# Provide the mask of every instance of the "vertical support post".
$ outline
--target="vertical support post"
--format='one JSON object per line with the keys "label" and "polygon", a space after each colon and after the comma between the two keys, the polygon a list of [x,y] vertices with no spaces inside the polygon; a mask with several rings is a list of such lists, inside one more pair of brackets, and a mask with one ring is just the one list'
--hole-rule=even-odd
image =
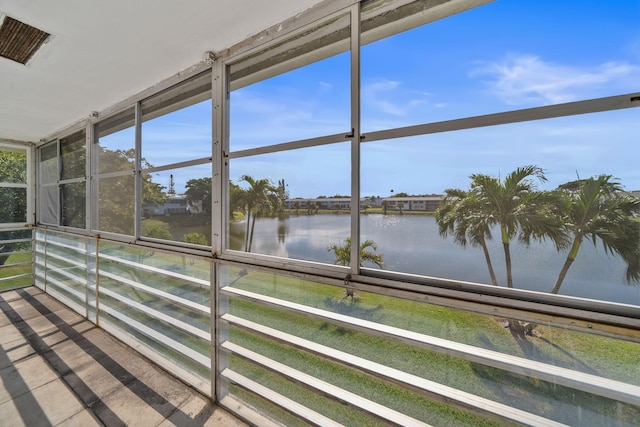
{"label": "vertical support post", "polygon": [[56,179],[57,189],[56,196],[57,194],[56,205],[56,219],[54,225],[58,226],[62,225],[62,202],[61,204],[62,196],[62,186],[60,183],[62,175],[62,156],[61,143],[59,138],[55,139],[56,149],[57,171]]}
{"label": "vertical support post", "polygon": [[98,151],[93,149],[94,135],[94,126],[92,122],[88,121],[85,131],[85,147],[86,159],[85,182],[86,199],[85,212],[86,217],[85,222],[85,229],[90,232],[92,228],[92,223],[93,213],[92,209],[93,201],[97,200],[93,191],[92,184],[92,176],[94,168],[94,151]]}
{"label": "vertical support post", "polygon": [[[90,129],[91,141],[91,148],[89,152],[91,159],[91,170],[89,178],[90,182],[89,188],[90,194],[90,210],[91,214],[88,220],[90,233],[98,229],[99,221],[99,211],[98,207],[99,193],[99,156],[99,124],[95,123],[91,123]],[[93,148],[95,144],[96,149]]]}
{"label": "vertical support post", "polygon": [[229,122],[228,118],[229,102],[228,92],[229,88],[227,66],[223,61],[217,60],[213,65],[213,85],[212,96],[214,104],[213,112],[214,118],[213,175],[212,184],[213,184],[212,231],[213,272],[211,286],[212,290],[211,303],[212,329],[212,359],[215,363],[212,367],[212,396],[218,402],[228,394],[228,387],[225,381],[221,381],[219,373],[228,366],[228,359],[224,352],[219,351],[219,344],[228,339],[228,329],[224,323],[220,321],[220,315],[228,311],[228,298],[221,295],[219,291],[222,278],[226,271],[215,259],[219,256],[226,247],[227,237],[226,225],[229,213],[228,202],[228,184],[229,180],[228,159],[226,154],[229,150]]}
{"label": "vertical support post", "polygon": [[87,319],[97,325],[98,276],[97,269],[98,269],[97,256],[97,239],[88,235],[85,242],[86,248],[87,284]]}
{"label": "vertical support post", "polygon": [[360,135],[360,64],[360,3],[358,2],[351,7],[351,24],[350,53],[351,65],[350,69],[351,87],[351,124],[353,131],[353,135],[351,141],[351,247],[350,260],[351,274],[360,274],[360,206]]}
{"label": "vertical support post", "polygon": [[142,143],[141,139],[142,137],[141,125],[142,119],[142,110],[141,103],[137,102],[135,105],[135,170],[135,187],[134,220],[134,238],[135,240],[139,239],[141,233],[142,193],[141,161],[142,157],[141,153]]}
{"label": "vertical support post", "polygon": [[215,258],[222,253],[226,240],[226,223],[228,211],[227,206],[228,166],[225,154],[228,150],[228,124],[227,115],[228,107],[227,103],[228,98],[227,94],[228,86],[226,82],[227,78],[226,65],[220,60],[213,62],[212,75],[212,101],[213,105],[212,112],[213,116],[212,121],[213,126],[212,135],[212,208],[212,252]]}
{"label": "vertical support post", "polygon": [[26,220],[29,225],[36,225],[36,203],[37,191],[40,187],[36,185],[37,181],[38,171],[37,149],[34,144],[31,144],[27,150],[27,215]]}

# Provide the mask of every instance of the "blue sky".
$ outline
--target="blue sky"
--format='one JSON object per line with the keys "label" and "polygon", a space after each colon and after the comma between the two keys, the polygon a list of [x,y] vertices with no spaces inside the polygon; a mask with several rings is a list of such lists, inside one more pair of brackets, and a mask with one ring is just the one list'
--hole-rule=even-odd
{"label": "blue sky", "polygon": [[[372,131],[640,91],[640,0],[499,0],[488,5],[362,47],[362,133]],[[535,164],[545,169],[549,182],[543,187],[552,188],[571,179],[604,173],[614,175],[628,190],[640,190],[639,145],[636,140],[640,108],[362,144],[362,195],[388,196],[391,190],[413,194],[440,193],[446,188],[467,186],[472,172],[502,177],[520,165]],[[231,95],[231,151],[349,131],[349,53],[345,53],[235,91]],[[231,160],[230,173],[234,181],[246,173],[257,178],[286,179],[291,197],[349,194],[350,145],[338,141],[328,146]],[[143,141],[154,145],[143,154],[154,166],[207,155],[210,105],[197,105],[143,129]],[[201,171],[192,170],[187,174],[175,171],[176,189],[180,193],[185,181]]]}

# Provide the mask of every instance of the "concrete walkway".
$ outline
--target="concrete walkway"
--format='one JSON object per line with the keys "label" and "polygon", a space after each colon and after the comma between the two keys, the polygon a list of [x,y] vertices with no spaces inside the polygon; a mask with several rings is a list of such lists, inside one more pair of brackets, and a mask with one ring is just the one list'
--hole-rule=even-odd
{"label": "concrete walkway", "polygon": [[238,427],[246,425],[191,388],[176,379],[97,327],[35,287],[0,292],[0,426],[7,426],[144,426],[229,426]]}

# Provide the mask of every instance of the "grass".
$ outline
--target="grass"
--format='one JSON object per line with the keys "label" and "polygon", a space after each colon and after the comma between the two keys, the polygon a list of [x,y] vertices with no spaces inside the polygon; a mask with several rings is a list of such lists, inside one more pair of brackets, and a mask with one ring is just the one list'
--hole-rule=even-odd
{"label": "grass", "polygon": [[[390,338],[383,338],[337,326],[301,315],[286,312],[233,297],[229,308],[232,313],[264,325],[453,387],[562,422],[574,423],[583,416],[590,425],[608,424],[615,420],[632,426],[640,417],[640,408],[552,384],[533,378],[523,377],[403,343]],[[361,293],[353,300],[342,297],[341,289],[300,280],[277,277],[263,273],[250,273],[240,278],[234,286],[274,297],[426,334],[522,357],[527,357],[498,320],[488,316],[373,294]],[[640,353],[638,344],[597,336],[540,326],[535,337],[530,338],[535,350],[529,357],[545,362],[634,384],[640,384]],[[332,367],[312,368],[320,362],[291,358],[289,365],[302,371],[313,369],[313,374],[332,383],[339,382]],[[357,394],[376,389],[381,394],[376,399],[391,399],[389,406],[400,405],[407,397],[393,390],[386,384],[361,388],[358,384],[360,380],[353,380],[350,387],[355,387]],[[265,349],[265,344],[254,344],[234,333],[231,340],[241,339],[259,353],[270,351],[274,359],[281,361],[290,350],[279,343],[275,349]],[[459,422],[458,415],[453,416]]]}
{"label": "grass", "polygon": [[[33,267],[29,265],[11,266],[10,264],[25,262],[30,262],[32,258],[31,252],[28,253],[14,254],[8,257],[4,266],[0,267],[0,278],[10,277],[33,272]],[[0,281],[0,291],[12,289],[31,285],[34,281],[31,275],[26,277],[4,281]]]}

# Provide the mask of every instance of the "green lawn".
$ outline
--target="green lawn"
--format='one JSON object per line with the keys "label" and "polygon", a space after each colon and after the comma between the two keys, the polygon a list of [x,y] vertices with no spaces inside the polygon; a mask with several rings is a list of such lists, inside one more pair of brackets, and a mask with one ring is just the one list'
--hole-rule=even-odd
{"label": "green lawn", "polygon": [[[6,261],[4,266],[0,268],[0,278],[10,277],[33,272],[32,271],[32,265],[10,266],[6,266],[8,265],[21,262],[28,262],[32,260],[32,256],[31,253],[24,253],[22,254],[15,254],[10,256]],[[6,281],[0,281],[0,291],[5,290],[27,286],[33,284],[33,277],[30,276],[20,278]]]}
{"label": "green lawn", "polygon": [[[617,420],[623,425],[633,425],[640,416],[640,408],[530,378],[519,376],[437,352],[425,350],[393,339],[380,337],[324,322],[310,317],[273,308],[233,297],[230,306],[231,313],[264,325],[453,387],[562,422],[573,424],[582,417],[587,418],[586,425],[602,425]],[[359,293],[353,301],[343,296],[341,289],[300,280],[278,277],[262,273],[250,273],[241,277],[233,286],[262,294],[376,322],[522,357],[527,357],[500,321],[492,317],[448,308],[367,293]],[[284,345],[272,342],[246,332],[232,329],[231,340],[295,368],[416,417],[437,424],[453,419],[453,425],[465,424],[468,414],[449,406],[422,402],[423,397],[364,375]],[[541,361],[634,384],[640,384],[640,346],[634,343],[541,326],[536,329],[536,336],[530,337],[535,352],[527,356]],[[301,392],[292,385],[290,389],[284,385],[278,391],[293,398],[301,396]],[[242,371],[249,376],[264,377],[263,369]],[[469,423],[480,426],[478,419],[473,418]]]}

